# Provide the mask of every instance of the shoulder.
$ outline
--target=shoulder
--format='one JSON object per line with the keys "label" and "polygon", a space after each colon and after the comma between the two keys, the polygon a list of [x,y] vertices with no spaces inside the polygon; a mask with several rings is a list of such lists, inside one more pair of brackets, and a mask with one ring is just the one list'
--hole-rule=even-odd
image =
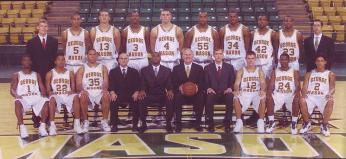
{"label": "shoulder", "polygon": [[223,64],[225,68],[233,69],[233,66],[232,65],[225,62],[223,62],[222,66]]}
{"label": "shoulder", "polygon": [[192,66],[199,70],[202,70],[203,72],[203,67],[197,64],[193,63],[192,62]]}

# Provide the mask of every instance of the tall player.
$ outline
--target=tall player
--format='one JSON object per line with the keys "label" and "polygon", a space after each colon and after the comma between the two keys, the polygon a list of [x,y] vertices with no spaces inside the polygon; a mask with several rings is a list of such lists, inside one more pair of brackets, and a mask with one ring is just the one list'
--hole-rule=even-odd
{"label": "tall player", "polygon": [[236,76],[236,80],[234,84],[234,105],[236,116],[236,123],[233,131],[236,133],[240,132],[243,126],[243,122],[241,118],[241,114],[248,109],[251,103],[255,111],[259,114],[259,118],[257,122],[257,133],[264,133],[264,126],[265,104],[266,88],[265,77],[264,73],[260,67],[256,67],[255,63],[256,59],[256,54],[250,51],[246,55],[246,63],[247,65],[238,71]]}
{"label": "tall player", "polygon": [[[80,105],[78,96],[75,93],[75,78],[73,70],[69,70],[65,68],[65,63],[66,63],[65,59],[64,54],[58,54],[55,60],[55,68],[48,72],[46,76],[46,84],[47,92],[50,98],[49,105],[49,116],[50,122],[49,135],[56,135],[56,128],[54,120],[55,118],[55,113],[59,113],[64,105],[69,113],[73,112],[74,118],[74,129],[78,134],[82,133],[82,129],[80,125]],[[82,105],[85,107],[87,105]]]}
{"label": "tall player", "polygon": [[151,31],[150,42],[150,46],[152,51],[157,52],[161,54],[161,65],[165,66],[173,70],[173,67],[179,64],[179,60],[181,59],[181,55],[180,53],[183,46],[184,40],[182,29],[174,24],[171,23],[172,17],[172,15],[170,11],[166,9],[163,9],[160,14],[161,24],[158,25],[154,27]]}
{"label": "tall player", "polygon": [[92,45],[93,43],[93,48],[95,49],[99,56],[97,60],[98,60],[98,62],[106,66],[109,73],[109,71],[117,66],[117,62],[116,58],[118,57],[118,52],[120,48],[121,37],[119,30],[110,24],[110,15],[108,11],[106,10],[101,10],[99,13],[99,20],[100,24],[98,26],[94,27],[90,30],[90,34]]}
{"label": "tall player", "polygon": [[203,11],[199,13],[199,23],[187,31],[185,41],[185,47],[187,48],[191,48],[191,51],[192,49],[194,55],[193,62],[198,64],[202,66],[203,68],[207,65],[213,62],[213,58],[212,57],[214,53],[214,49],[215,50],[220,48],[220,44],[218,32],[212,27],[208,24],[208,13],[204,11]]}
{"label": "tall player", "polygon": [[328,122],[332,113],[333,109],[334,102],[335,84],[335,74],[329,70],[326,69],[327,59],[321,55],[317,55],[315,62],[317,68],[305,74],[302,92],[302,97],[300,101],[301,111],[303,117],[304,123],[302,129],[299,130],[301,134],[308,132],[311,128],[311,122],[309,121],[309,117],[313,111],[316,106],[323,115],[323,121],[320,127],[321,133],[326,136],[330,136],[330,134],[328,126]]}
{"label": "tall player", "polygon": [[67,70],[71,70],[75,73],[78,71],[79,67],[83,65],[85,61],[85,56],[86,52],[90,47],[90,43],[89,32],[86,30],[80,27],[81,22],[81,18],[79,13],[74,13],[71,17],[71,27],[62,32],[62,42],[65,54],[66,66]]}
{"label": "tall player", "polygon": [[226,62],[233,65],[234,69],[237,71],[245,66],[245,59],[246,51],[247,53],[250,49],[250,31],[247,27],[242,24],[239,23],[238,16],[238,12],[235,10],[231,10],[228,16],[229,22],[230,23],[221,28],[219,33],[221,42],[221,47],[223,48],[224,52],[225,62]]}
{"label": "tall player", "polygon": [[[102,110],[103,120],[101,120],[101,127],[104,131],[108,132],[111,130],[108,124],[108,120],[110,101],[110,96],[108,90],[108,72],[107,67],[97,62],[98,55],[95,50],[92,49],[87,52],[87,63],[85,64],[78,70],[76,80],[77,89],[80,93],[80,105],[88,105],[89,109],[94,109],[95,105],[99,105]],[[88,109],[81,106],[81,118],[83,121],[83,132],[88,132],[89,125],[89,121],[87,119],[87,115]]]}
{"label": "tall player", "polygon": [[141,26],[139,23],[140,16],[138,12],[134,11],[135,12],[130,13],[130,25],[125,28],[122,32],[121,35],[123,40],[122,41],[122,46],[123,52],[127,53],[129,57],[129,61],[128,66],[134,68],[138,71],[139,71],[144,67],[149,65],[148,59],[148,54],[150,47],[149,43],[150,39],[150,34],[147,27]]}
{"label": "tall player", "polygon": [[284,28],[280,30],[278,34],[276,34],[277,38],[275,39],[279,39],[278,58],[281,54],[286,53],[290,56],[289,62],[289,66],[295,69],[295,70],[299,70],[299,65],[300,53],[303,48],[303,44],[304,38],[302,34],[297,30],[293,28],[294,22],[294,18],[290,16],[285,16],[283,20],[283,24]]}
{"label": "tall player", "polygon": [[267,133],[271,133],[274,129],[276,125],[274,121],[274,113],[281,108],[285,103],[286,109],[292,113],[292,117],[291,134],[297,134],[297,128],[296,128],[299,110],[299,104],[298,106],[300,95],[300,88],[299,71],[294,69],[294,68],[289,66],[289,62],[290,56],[286,53],[284,53],[279,56],[280,66],[272,72],[270,80],[267,91],[267,112],[269,120],[268,128],[266,130]]}
{"label": "tall player", "polygon": [[25,126],[23,122],[23,114],[31,109],[36,116],[41,116],[41,122],[39,128],[39,136],[47,136],[48,134],[46,130],[46,126],[45,122],[47,118],[48,114],[48,99],[44,97],[46,96],[44,84],[42,82],[40,75],[32,70],[31,67],[32,63],[30,55],[24,54],[21,59],[22,70],[14,74],[13,74],[12,78],[10,91],[11,95],[15,98],[15,112],[18,122],[20,133],[21,138],[27,138],[28,136],[27,128]]}

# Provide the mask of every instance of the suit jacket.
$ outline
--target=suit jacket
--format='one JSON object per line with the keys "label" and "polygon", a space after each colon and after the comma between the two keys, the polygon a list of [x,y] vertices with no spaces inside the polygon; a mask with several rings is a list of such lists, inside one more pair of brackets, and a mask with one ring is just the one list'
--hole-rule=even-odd
{"label": "suit jacket", "polygon": [[202,66],[192,63],[190,70],[190,74],[188,78],[186,72],[184,62],[183,62],[173,68],[172,76],[174,91],[175,89],[175,93],[178,93],[180,85],[186,82],[192,82],[198,85],[198,92],[203,91],[205,90],[204,81],[204,72]]}
{"label": "suit jacket", "polygon": [[233,90],[233,86],[235,81],[235,72],[233,66],[227,63],[223,62],[222,65],[221,71],[221,75],[219,78],[218,75],[216,65],[215,63],[212,63],[206,66],[204,70],[205,76],[205,83],[206,89],[211,88],[217,93],[223,92],[224,91],[228,88],[232,88]]}
{"label": "suit jacket", "polygon": [[173,90],[171,78],[171,73],[170,69],[162,65],[160,65],[159,71],[157,76],[156,78],[155,73],[152,65],[150,64],[142,69],[141,72],[141,90],[144,90],[147,94],[156,95],[162,95],[166,93],[166,90]]}
{"label": "suit jacket", "polygon": [[314,44],[314,36],[311,36],[305,39],[304,41],[305,61],[307,65],[307,72],[308,72],[315,68],[315,61],[316,55],[321,54],[327,58],[327,63],[326,68],[330,70],[331,66],[334,62],[334,55],[335,57],[334,48],[334,41],[332,38],[322,35],[320,42],[318,46],[317,51],[315,51]]}
{"label": "suit jacket", "polygon": [[113,91],[117,94],[121,94],[127,96],[132,96],[132,95],[134,92],[139,90],[140,85],[138,81],[140,81],[140,79],[138,71],[136,69],[129,67],[127,68],[127,72],[124,78],[120,66],[117,67],[112,69],[109,74],[109,91]]}
{"label": "suit jacket", "polygon": [[54,60],[56,56],[58,47],[58,40],[51,36],[47,36],[46,43],[46,48],[44,49],[41,44],[41,41],[38,35],[29,40],[26,46],[26,53],[30,55],[32,59],[32,69],[40,74],[41,78],[45,81],[45,76],[47,72],[54,68]]}

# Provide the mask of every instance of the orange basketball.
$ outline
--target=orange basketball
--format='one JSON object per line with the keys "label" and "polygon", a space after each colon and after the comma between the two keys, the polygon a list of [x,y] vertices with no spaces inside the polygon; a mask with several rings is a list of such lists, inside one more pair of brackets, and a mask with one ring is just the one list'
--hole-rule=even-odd
{"label": "orange basketball", "polygon": [[197,87],[195,83],[191,82],[187,82],[183,84],[182,87],[183,95],[188,96],[192,96],[196,94],[197,92]]}

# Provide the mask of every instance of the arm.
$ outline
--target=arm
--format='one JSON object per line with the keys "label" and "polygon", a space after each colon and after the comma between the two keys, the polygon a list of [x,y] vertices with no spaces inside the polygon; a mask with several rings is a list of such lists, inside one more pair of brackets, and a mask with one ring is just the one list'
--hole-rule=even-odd
{"label": "arm", "polygon": [[96,28],[94,27],[92,27],[90,31],[90,36],[91,48],[93,48],[93,46],[96,36]]}
{"label": "arm", "polygon": [[[47,93],[49,97],[50,96],[53,94],[51,86],[52,72],[53,71],[49,71],[46,75],[45,80],[46,78],[46,83],[45,84],[47,89]],[[72,79],[71,80],[72,82]]]}
{"label": "arm", "polygon": [[233,86],[234,88],[235,78],[236,74],[235,73],[234,67],[231,65],[230,78],[228,86],[228,88],[234,89]]}
{"label": "arm", "polygon": [[306,96],[308,88],[309,80],[311,73],[312,72],[309,72],[305,74],[304,79],[302,91],[302,97],[305,98],[306,98]]}
{"label": "arm", "polygon": [[169,70],[168,74],[166,86],[166,90],[171,91],[173,91],[172,78],[171,73]]}
{"label": "arm", "polygon": [[115,77],[115,69],[112,69],[109,74],[109,84],[108,91],[116,93],[115,92],[115,87],[116,89],[115,84],[116,86]]}
{"label": "arm", "polygon": [[198,84],[198,91],[203,91],[207,88],[205,88],[204,77],[204,71],[202,67],[199,69],[199,79],[198,77],[199,80],[197,86]]}
{"label": "arm", "polygon": [[127,52],[127,45],[126,47],[127,41],[127,30],[128,32],[127,28],[125,29],[121,32],[121,40],[122,38],[121,45],[121,50],[120,48],[121,52]]}
{"label": "arm", "polygon": [[268,86],[267,91],[267,97],[271,97],[271,95],[273,92],[275,88],[275,75],[276,77],[274,69],[271,74],[271,75]]}
{"label": "arm", "polygon": [[249,51],[252,50],[252,45],[254,37],[254,32],[253,30],[250,34],[250,42]]}
{"label": "arm", "polygon": [[266,88],[266,81],[264,71],[263,73],[262,69],[260,69],[259,72],[260,88],[260,97],[261,97],[265,96]]}
{"label": "arm", "polygon": [[[114,41],[116,48],[116,50],[119,54],[120,50],[121,42],[121,37],[120,33],[118,29],[114,27],[113,30]],[[108,81],[108,78],[107,79]]]}
{"label": "arm", "polygon": [[68,93],[71,94],[76,92],[76,87],[75,76],[73,71],[70,71],[70,78],[71,92]]}
{"label": "arm", "polygon": [[304,45],[303,43],[304,47],[304,52],[303,59],[306,65],[307,72],[309,70],[311,66],[310,65],[311,58],[308,58],[310,53],[309,50],[308,38],[304,40]]}
{"label": "arm", "polygon": [[220,46],[220,40],[218,32],[214,29],[212,27],[212,35],[214,42],[214,50],[222,48]]}
{"label": "arm", "polygon": [[237,70],[236,79],[234,85],[234,96],[239,96],[239,93],[240,89],[239,91],[240,87],[241,80],[243,73],[243,69],[242,69],[238,71]]}
{"label": "arm", "polygon": [[146,75],[145,71],[146,72],[144,68],[141,70],[141,74],[140,78],[141,76],[140,82],[141,80],[140,90],[142,91],[146,91],[148,87],[145,77],[145,73]]}
{"label": "arm", "polygon": [[328,52],[328,61],[327,66],[326,68],[330,70],[332,65],[333,65],[335,56],[335,51],[334,53],[335,49],[335,43],[333,39],[330,39],[330,44],[327,46],[329,47],[328,50],[329,54]]}
{"label": "arm", "polygon": [[45,97],[46,97],[47,94],[46,91],[44,84],[42,81],[41,77],[38,73],[37,76],[39,86],[41,93],[42,96]]}
{"label": "arm", "polygon": [[76,74],[76,92],[81,92],[85,89],[83,89],[83,85],[82,81],[84,72],[84,66],[83,66],[79,68]]}
{"label": "arm", "polygon": [[223,27],[219,30],[219,34],[220,48],[223,49],[224,49],[224,42],[223,44],[224,40],[225,32],[225,27]]}
{"label": "arm", "polygon": [[144,31],[145,33],[144,34],[146,49],[148,53],[150,53],[154,51],[152,49],[151,51],[150,44],[150,33],[147,27],[145,27]]}
{"label": "arm", "polygon": [[273,52],[272,56],[274,59],[275,64],[277,64],[278,58],[277,59],[278,51],[279,41],[278,34],[274,31],[272,31],[271,37],[273,48]]}
{"label": "arm", "polygon": [[155,46],[157,37],[157,33],[158,31],[157,27],[155,27],[151,30],[150,39],[150,48],[152,52],[155,52]]}
{"label": "arm", "polygon": [[334,73],[332,72],[330,72],[329,75],[329,91],[327,95],[328,96],[333,96],[335,92],[335,88],[336,78]]}
{"label": "arm", "polygon": [[67,30],[66,30],[62,32],[61,38],[63,50],[64,54],[66,54],[66,50],[67,38]]}
{"label": "arm", "polygon": [[10,93],[11,95],[17,99],[20,99],[21,97],[22,96],[18,95],[16,89],[17,91],[18,79],[18,74],[16,73],[14,73],[11,78]]}
{"label": "arm", "polygon": [[299,71],[294,71],[294,75],[295,85],[296,90],[295,91],[295,95],[298,96],[300,95],[301,88],[300,83]]}
{"label": "arm", "polygon": [[249,31],[248,27],[243,26],[242,32],[243,30],[244,45],[246,52],[250,51],[250,35],[251,37],[250,30]]}
{"label": "arm", "polygon": [[185,48],[191,48],[191,46],[194,34],[194,29],[192,28],[188,30],[186,34],[185,41],[184,49]]}
{"label": "arm", "polygon": [[107,70],[106,66],[103,66],[102,70],[103,74],[103,84],[102,85],[103,91],[108,92],[109,80],[108,70]]}
{"label": "arm", "polygon": [[85,43],[86,50],[85,54],[87,54],[87,51],[91,49],[92,47],[92,45],[90,37],[90,33],[86,30],[84,31]]}
{"label": "arm", "polygon": [[184,45],[184,37],[182,29],[179,27],[175,28],[178,29],[176,31],[177,35],[177,39],[179,44],[179,51],[182,52],[182,49]]}
{"label": "arm", "polygon": [[298,62],[301,63],[302,63],[303,60],[302,55],[303,57],[303,52],[304,44],[303,46],[304,40],[304,39],[303,35],[299,32],[297,32],[297,40],[299,48],[299,53],[300,51],[299,58]]}
{"label": "arm", "polygon": [[204,80],[206,89],[212,88],[211,87],[209,76],[209,66],[211,65],[209,65],[205,67],[204,74]]}

